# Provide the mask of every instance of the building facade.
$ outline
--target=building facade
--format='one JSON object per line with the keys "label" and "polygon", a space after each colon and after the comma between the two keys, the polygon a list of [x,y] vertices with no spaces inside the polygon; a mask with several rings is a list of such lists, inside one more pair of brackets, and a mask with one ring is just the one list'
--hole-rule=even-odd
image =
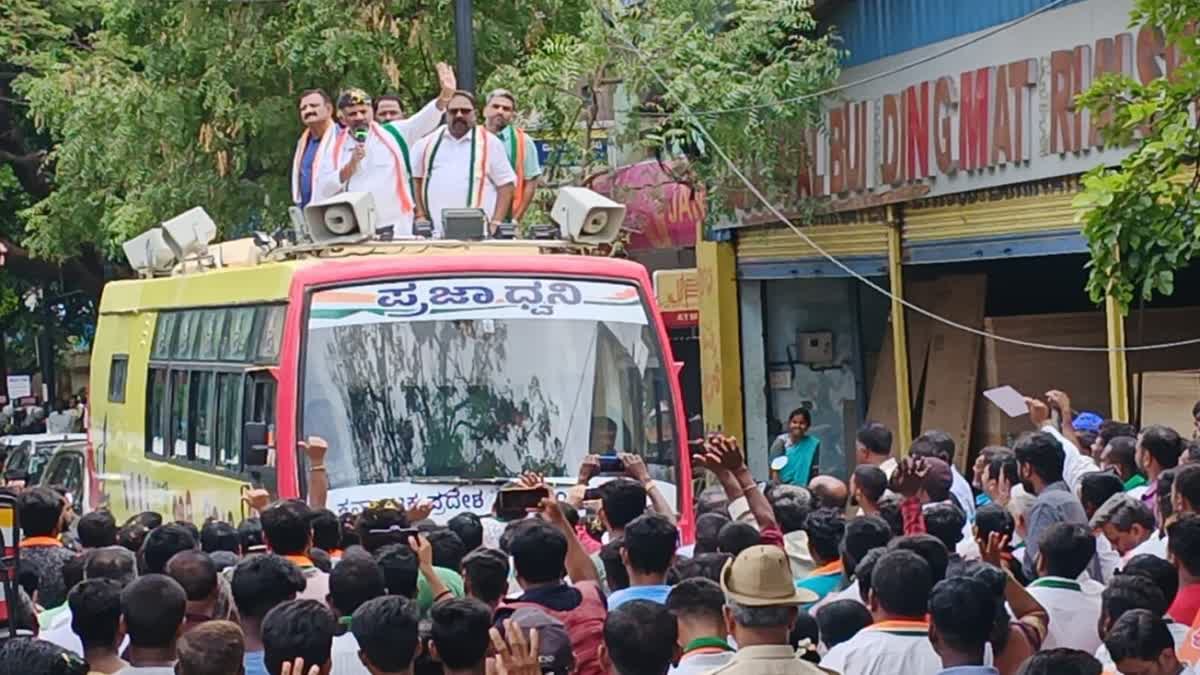
{"label": "building facade", "polygon": [[982,390],[1008,384],[1031,396],[1055,387],[1073,393],[1075,408],[1108,417],[1154,421],[1143,403],[1163,374],[1200,366],[1200,352],[1191,348],[1133,355],[1031,348],[982,337],[902,306],[903,300],[961,326],[1019,340],[1077,347],[1122,346],[1127,338],[1146,344],[1194,337],[1200,317],[1184,291],[1124,321],[1112,303],[1097,307],[1085,295],[1087,248],[1071,205],[1083,171],[1120,162],[1130,149],[1103,145],[1096,120],[1072,101],[1100,75],[1119,71],[1143,82],[1171,73],[1178,59],[1154,26],[1129,26],[1130,0],[852,0],[828,6],[825,21],[841,33],[848,54],[841,79],[844,88],[828,100],[823,130],[804,139],[810,162],[797,170],[797,196],[821,199],[821,215],[791,227],[761,208],[739,213],[737,220],[718,225],[718,240],[698,242],[703,403],[706,427],[742,434],[755,475],[767,476],[767,448],[794,408],[808,408],[822,446],[821,471],[845,477],[853,468],[854,431],[865,419],[878,419],[893,429],[900,452],[921,429],[941,428],[956,438],[960,468],[983,445],[1008,442],[1029,423],[1003,415],[980,395]]}

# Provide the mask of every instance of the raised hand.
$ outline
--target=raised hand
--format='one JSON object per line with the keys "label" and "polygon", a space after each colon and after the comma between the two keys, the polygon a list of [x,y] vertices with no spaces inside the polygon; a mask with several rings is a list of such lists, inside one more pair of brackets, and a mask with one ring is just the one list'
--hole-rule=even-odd
{"label": "raised hand", "polygon": [[251,489],[242,494],[242,499],[251,510],[261,513],[270,505],[270,495],[268,491],[264,489]]}
{"label": "raised hand", "polygon": [[1007,569],[1007,563],[1013,558],[1008,549],[1009,537],[999,532],[990,532],[986,540],[978,539],[981,560],[1002,569]]}
{"label": "raised hand", "polygon": [[581,463],[578,474],[578,482],[582,484],[587,484],[592,477],[599,474],[601,469],[599,456],[594,454],[589,454],[584,457]]}
{"label": "raised hand", "polygon": [[[292,663],[284,662],[281,667],[280,675],[305,675],[304,667],[305,663],[303,657],[297,657]],[[319,665],[313,665],[307,670],[307,675],[320,675],[321,669]]]}
{"label": "raised hand", "polygon": [[510,618],[504,621],[505,632],[503,637],[494,626],[488,631],[496,655],[489,660],[487,672],[491,675],[540,675],[541,671],[539,656],[539,635],[537,629],[531,629],[528,642],[525,638],[523,630]]}
{"label": "raised hand", "polygon": [[899,463],[890,481],[890,489],[906,498],[911,498],[919,492],[923,480],[928,473],[928,469],[923,458],[919,457],[908,457]]}
{"label": "raised hand", "polygon": [[423,500],[405,511],[406,520],[410,523],[416,523],[424,520],[430,517],[434,509],[434,505],[432,501],[428,500]]}
{"label": "raised hand", "polygon": [[640,482],[645,483],[650,477],[648,470],[642,457],[631,453],[621,453],[619,456],[625,468],[626,474],[631,478]]}
{"label": "raised hand", "polygon": [[1050,420],[1050,411],[1049,407],[1046,403],[1034,398],[1026,397],[1025,400],[1029,410],[1030,419],[1035,428],[1040,429]]}
{"label": "raised hand", "polygon": [[435,67],[439,83],[440,91],[439,99],[448,102],[457,89],[457,81],[456,76],[452,68],[447,64],[443,62],[438,62]]}
{"label": "raised hand", "polygon": [[329,446],[327,442],[322,438],[318,436],[309,436],[307,441],[301,441],[297,444],[305,453],[311,466],[320,466],[324,465]]}

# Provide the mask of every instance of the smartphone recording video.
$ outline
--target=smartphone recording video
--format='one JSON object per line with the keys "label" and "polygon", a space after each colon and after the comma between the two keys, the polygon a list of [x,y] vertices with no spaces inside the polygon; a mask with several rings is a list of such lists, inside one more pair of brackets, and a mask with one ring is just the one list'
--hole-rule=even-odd
{"label": "smartphone recording video", "polygon": [[529,509],[535,509],[539,507],[542,500],[550,497],[549,490],[543,486],[533,488],[509,488],[500,490],[497,494],[496,503],[496,516],[505,519],[515,519],[522,518],[527,514]]}

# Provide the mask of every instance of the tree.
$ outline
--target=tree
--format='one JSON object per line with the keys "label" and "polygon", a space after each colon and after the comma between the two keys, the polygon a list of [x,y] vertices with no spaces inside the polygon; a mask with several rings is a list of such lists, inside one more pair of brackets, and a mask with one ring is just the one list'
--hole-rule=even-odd
{"label": "tree", "polygon": [[[94,6],[84,0],[18,1],[54,40],[27,45],[14,58],[22,71],[13,83],[14,92],[28,103],[31,120],[55,143],[41,169],[49,169],[53,188],[22,212],[26,246],[35,254],[51,260],[67,260],[94,244],[109,258],[120,259],[120,243],[191,206],[204,205],[227,237],[284,225],[290,200],[288,174],[299,126],[295,101],[298,91],[315,86],[334,91],[351,84],[375,93],[398,92],[409,107],[421,105],[437,94],[433,63],[453,55],[452,0],[365,0],[333,3],[327,0],[155,2],[112,0],[100,4],[100,20],[73,31],[71,21],[52,21],[54,12],[40,7]],[[496,0],[480,4],[476,24],[479,73],[485,78],[498,64],[512,61],[547,34],[569,31],[578,23],[580,0]],[[15,13],[9,20],[19,32],[29,23]]]}
{"label": "tree", "polygon": [[541,134],[577,148],[583,160],[579,171],[565,172],[553,156],[546,171],[549,184],[587,182],[606,169],[590,153],[597,118],[597,91],[619,81],[625,98],[634,100],[628,115],[618,115],[615,137],[625,145],[635,144],[660,161],[676,180],[709,190],[711,207],[728,213],[743,190],[700,130],[700,124],[725,152],[775,198],[793,195],[804,131],[820,126],[821,98],[813,95],[836,81],[839,55],[833,35],[818,36],[808,0],[660,0],[638,3],[601,2],[589,5],[579,32],[550,35],[524,61],[495,70],[488,84],[513,88]]}
{"label": "tree", "polygon": [[1083,190],[1073,202],[1091,253],[1087,289],[1094,302],[1098,302],[1111,293],[1125,312],[1135,299],[1150,300],[1155,294],[1172,295],[1175,272],[1187,266],[1200,252],[1200,133],[1191,109],[1200,90],[1200,45],[1195,38],[1195,20],[1200,14],[1200,0],[1137,0],[1131,15],[1132,25],[1148,24],[1162,28],[1166,42],[1176,50],[1175,70],[1144,85],[1125,75],[1106,76],[1093,84],[1077,102],[1107,122],[1101,129],[1107,145],[1137,145],[1118,167],[1097,167],[1083,176]]}

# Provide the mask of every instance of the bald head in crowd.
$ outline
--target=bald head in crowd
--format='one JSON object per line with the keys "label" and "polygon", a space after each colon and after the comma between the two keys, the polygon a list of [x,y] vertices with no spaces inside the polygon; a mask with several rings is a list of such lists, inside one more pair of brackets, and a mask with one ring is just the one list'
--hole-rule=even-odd
{"label": "bald head in crowd", "polygon": [[808,487],[817,501],[816,508],[846,509],[849,493],[846,483],[832,476],[820,475],[811,480]]}

